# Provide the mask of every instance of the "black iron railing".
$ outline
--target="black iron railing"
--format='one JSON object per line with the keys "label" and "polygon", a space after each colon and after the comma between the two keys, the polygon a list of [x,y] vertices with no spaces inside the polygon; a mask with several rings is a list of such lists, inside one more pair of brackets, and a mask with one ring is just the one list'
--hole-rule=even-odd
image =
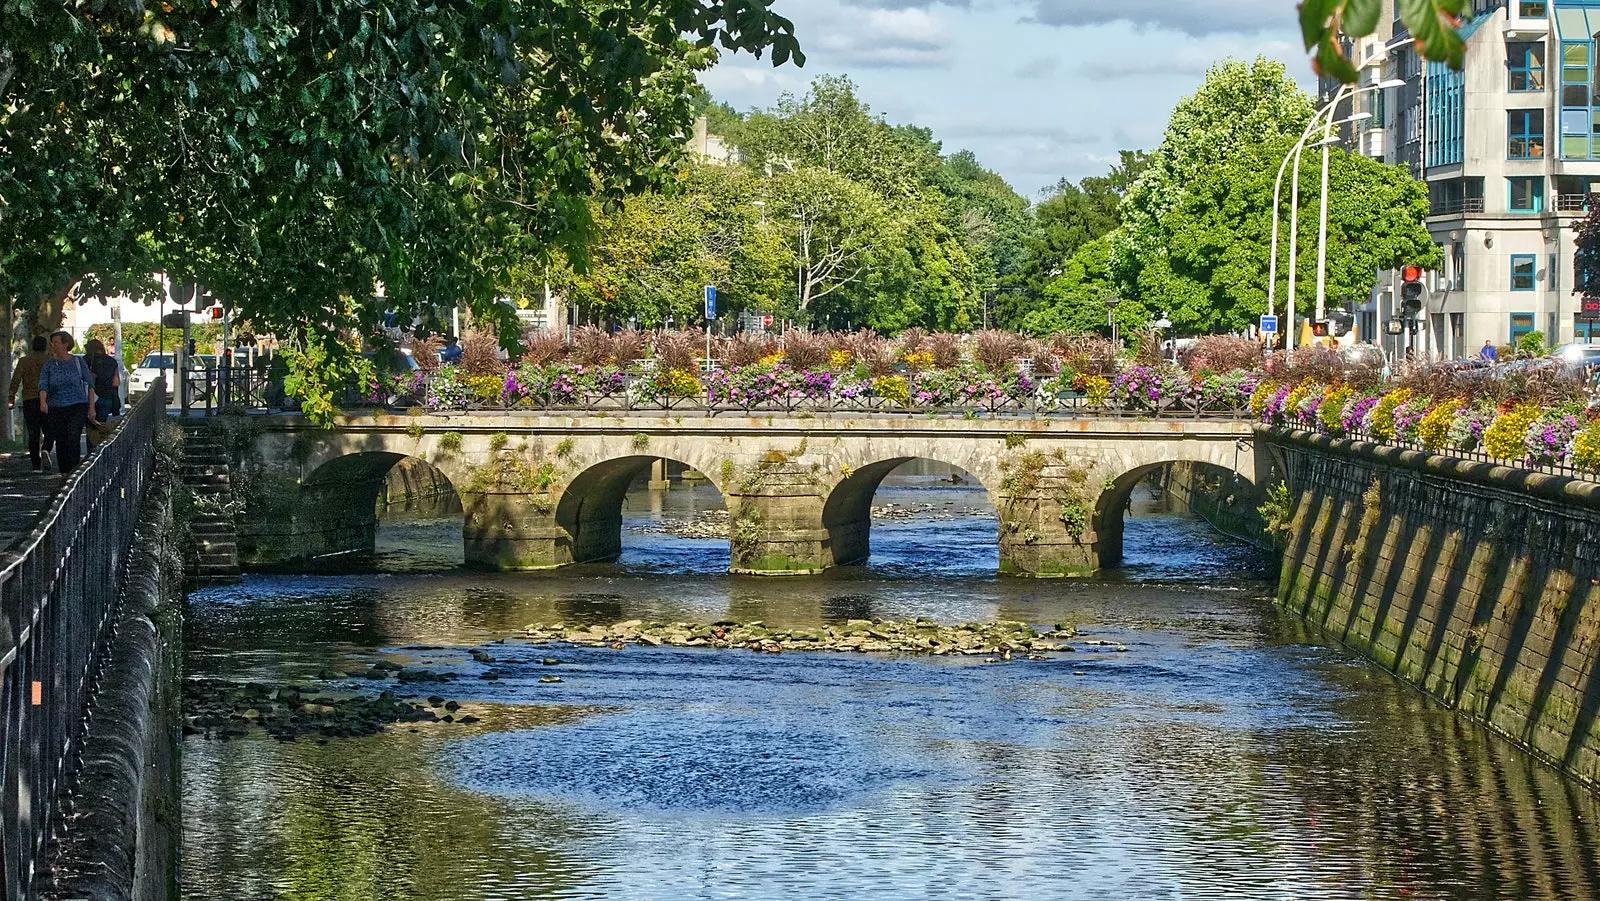
{"label": "black iron railing", "polygon": [[126,557],[138,518],[142,496],[153,469],[156,431],[165,411],[165,383],[161,382],[130,410],[117,430],[71,474],[32,531],[0,557],[0,687],[3,691],[3,734],[0,738],[0,803],[3,807],[3,829],[0,833],[0,899],[22,901],[33,897],[55,806],[78,750],[94,668],[114,614]]}

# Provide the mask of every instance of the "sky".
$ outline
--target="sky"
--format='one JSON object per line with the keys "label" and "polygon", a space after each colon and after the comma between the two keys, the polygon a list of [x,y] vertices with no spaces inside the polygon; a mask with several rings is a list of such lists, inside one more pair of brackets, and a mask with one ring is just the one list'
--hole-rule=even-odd
{"label": "sky", "polygon": [[819,74],[846,74],[856,83],[862,100],[892,123],[929,127],[948,153],[967,148],[1030,200],[1060,179],[1102,174],[1116,161],[1118,150],[1155,147],[1176,100],[1196,89],[1210,63],[1231,56],[1253,60],[1258,54],[1285,61],[1302,86],[1312,90],[1314,81],[1298,35],[1295,0],[791,0],[773,0],[772,9],[792,20],[807,61],[804,68],[772,66],[747,54],[729,55],[701,78],[714,97],[740,110],[771,106],[784,92],[803,94],[808,83]]}

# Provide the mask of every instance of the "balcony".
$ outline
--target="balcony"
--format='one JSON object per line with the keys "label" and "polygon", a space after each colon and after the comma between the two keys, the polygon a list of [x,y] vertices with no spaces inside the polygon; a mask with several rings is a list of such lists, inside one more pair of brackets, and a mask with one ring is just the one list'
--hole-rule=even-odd
{"label": "balcony", "polygon": [[1582,212],[1587,210],[1589,194],[1569,194],[1563,193],[1556,196],[1556,212]]}
{"label": "balcony", "polygon": [[1429,216],[1450,216],[1484,212],[1484,201],[1482,197],[1468,197],[1464,198],[1450,198],[1437,200],[1432,203]]}

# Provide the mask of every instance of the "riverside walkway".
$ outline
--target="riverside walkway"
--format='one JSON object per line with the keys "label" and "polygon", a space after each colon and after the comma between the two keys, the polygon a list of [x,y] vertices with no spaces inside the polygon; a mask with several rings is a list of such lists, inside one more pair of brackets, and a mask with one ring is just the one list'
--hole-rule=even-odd
{"label": "riverside walkway", "polygon": [[65,482],[65,478],[54,471],[47,473],[37,473],[32,470],[29,455],[25,451],[0,454],[0,548],[8,552],[25,536],[31,532]]}

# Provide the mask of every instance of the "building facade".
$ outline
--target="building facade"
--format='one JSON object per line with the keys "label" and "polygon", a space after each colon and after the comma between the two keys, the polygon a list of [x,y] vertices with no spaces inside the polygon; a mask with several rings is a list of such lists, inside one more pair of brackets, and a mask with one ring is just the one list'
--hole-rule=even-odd
{"label": "building facade", "polygon": [[[1405,85],[1359,93],[1356,105],[1371,117],[1345,127],[1347,141],[1362,154],[1406,167],[1427,183],[1431,200],[1427,228],[1443,251],[1443,269],[1430,275],[1424,311],[1402,336],[1385,335],[1383,325],[1397,315],[1398,277],[1382,272],[1370,299],[1358,309],[1362,339],[1382,342],[1397,353],[1412,341],[1419,354],[1446,359],[1473,356],[1485,341],[1512,343],[1528,332],[1539,330],[1550,344],[1575,340],[1600,343],[1600,327],[1582,320],[1580,298],[1574,294],[1574,226],[1585,214],[1590,186],[1600,187],[1600,0],[1479,0],[1472,19],[1458,29],[1467,43],[1463,70],[1421,60],[1389,2],[1380,32],[1348,47],[1366,85],[1401,79]],[[1323,84],[1324,97],[1329,100],[1338,86]]]}

